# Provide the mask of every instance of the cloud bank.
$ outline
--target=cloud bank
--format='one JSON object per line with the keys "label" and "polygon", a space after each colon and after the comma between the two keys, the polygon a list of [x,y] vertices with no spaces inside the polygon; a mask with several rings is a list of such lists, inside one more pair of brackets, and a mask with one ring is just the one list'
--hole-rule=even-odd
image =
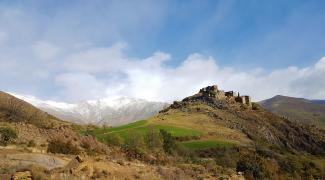
{"label": "cloud bank", "polygon": [[178,66],[169,66],[168,63],[172,59],[172,55],[162,52],[156,52],[146,58],[138,58],[128,57],[125,51],[127,45],[124,43],[118,43],[106,48],[91,48],[78,52],[67,54],[64,59],[62,69],[65,71],[56,75],[54,79],[55,85],[60,87],[60,97],[72,101],[91,99],[115,96],[127,96],[157,101],[171,101],[183,98],[189,95],[196,93],[201,87],[213,84],[218,84],[222,89],[229,90],[235,90],[252,96],[256,101],[271,97],[278,94],[300,97],[313,98],[325,98],[325,57],[321,58],[316,64],[304,68],[290,67],[283,69],[279,69],[268,72],[262,69],[253,69],[245,70],[219,66],[216,59],[195,53],[191,54]]}
{"label": "cloud bank", "polygon": [[[270,22],[277,22],[273,15],[274,9],[263,15],[264,9],[259,6],[250,10],[245,6],[238,6],[234,3],[216,3],[210,10],[211,4],[207,3],[200,8],[195,4],[171,4],[175,1],[153,1],[145,0],[135,2],[101,1],[79,3],[65,1],[60,5],[46,1],[30,3],[18,2],[14,3],[0,2],[0,90],[22,94],[29,94],[42,99],[71,102],[118,96],[127,96],[158,101],[171,101],[181,99],[198,91],[201,87],[217,83],[223,90],[234,90],[250,95],[257,101],[279,94],[301,97],[325,99],[325,58],[321,58],[324,49],[322,38],[325,26],[318,25],[325,16],[317,13],[322,11],[316,6],[315,14],[309,12],[315,8],[307,8],[295,15],[296,7],[286,16],[281,18],[281,24],[274,23],[272,27],[266,26]],[[242,16],[248,10],[256,13],[246,17],[248,25]],[[252,27],[250,25],[252,17],[257,17],[259,23]],[[206,54],[215,54],[211,56],[204,55],[196,50],[201,50]],[[306,63],[315,61],[314,57],[320,58],[315,64]],[[246,69],[258,65],[265,68]],[[300,67],[286,67],[289,63]],[[261,32],[249,29],[263,28]],[[236,7],[242,7],[244,11],[237,11]],[[303,3],[300,8],[306,7]]]}
{"label": "cloud bank", "polygon": [[[317,63],[308,67],[300,68],[292,66],[282,69],[278,69],[268,72],[260,68],[254,69],[237,69],[230,67],[226,67],[218,65],[218,60],[210,56],[204,56],[198,53],[191,54],[178,65],[174,66],[168,65],[172,59],[172,55],[162,52],[157,51],[148,57],[142,58],[131,57],[126,53],[127,47],[126,43],[116,43],[108,47],[95,47],[89,46],[66,51],[49,42],[40,41],[35,43],[32,47],[32,53],[38,63],[37,65],[21,67],[22,63],[13,63],[16,61],[5,61],[1,59],[1,67],[5,67],[1,73],[14,69],[20,70],[12,74],[18,79],[22,79],[30,83],[30,86],[36,85],[40,83],[39,89],[46,87],[54,89],[52,97],[57,100],[71,102],[119,96],[125,96],[139,98],[154,101],[165,101],[170,102],[174,100],[178,100],[195,93],[202,87],[213,84],[217,84],[222,89],[239,91],[243,94],[247,94],[252,96],[253,100],[258,101],[278,94],[316,99],[325,99],[325,57],[321,58]],[[26,71],[30,72],[26,77]]]}

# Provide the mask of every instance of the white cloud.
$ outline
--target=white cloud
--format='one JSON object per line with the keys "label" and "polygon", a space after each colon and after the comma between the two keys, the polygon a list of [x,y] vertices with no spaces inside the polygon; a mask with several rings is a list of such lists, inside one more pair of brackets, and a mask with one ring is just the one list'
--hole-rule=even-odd
{"label": "white cloud", "polygon": [[122,52],[122,50],[126,47],[126,43],[118,43],[108,48],[91,48],[84,51],[79,52],[68,55],[68,56],[65,61],[65,67],[70,70],[75,71],[83,71],[97,73],[102,72],[113,71],[117,71],[121,69],[125,66],[128,66],[130,61],[127,60]]}
{"label": "white cloud", "polygon": [[58,75],[55,79],[55,83],[61,86],[63,86],[63,90],[61,92],[61,97],[62,95],[65,99],[76,100],[86,100],[96,98],[96,99],[101,97],[105,95],[105,84],[100,81],[94,76],[87,73],[66,73]]}
{"label": "white cloud", "polygon": [[61,74],[56,79],[56,84],[63,87],[62,93],[66,95],[65,98],[72,100],[89,98],[89,99],[102,97],[122,95],[158,101],[171,101],[191,95],[197,92],[201,87],[213,84],[218,84],[222,89],[239,91],[243,94],[251,95],[254,100],[260,100],[271,97],[278,94],[310,98],[325,98],[325,78],[324,58],[318,61],[315,65],[303,68],[291,67],[275,70],[271,72],[266,72],[261,69],[243,70],[239,70],[228,67],[221,67],[213,57],[206,57],[195,53],[188,56],[179,66],[175,67],[167,66],[165,63],[171,59],[171,55],[161,52],[157,52],[145,59],[141,59],[129,57],[124,53],[125,45],[119,43],[107,48],[91,48],[85,51],[75,53],[68,55],[65,68],[68,73]]}
{"label": "white cloud", "polygon": [[321,58],[315,65],[315,68],[319,70],[325,70],[325,57]]}

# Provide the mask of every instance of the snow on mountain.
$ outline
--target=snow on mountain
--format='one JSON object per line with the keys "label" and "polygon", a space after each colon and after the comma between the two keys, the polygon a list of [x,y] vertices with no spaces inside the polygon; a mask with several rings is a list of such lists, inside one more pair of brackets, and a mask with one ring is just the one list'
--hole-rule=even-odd
{"label": "snow on mountain", "polygon": [[141,99],[132,98],[126,97],[119,97],[105,98],[96,100],[92,100],[76,103],[71,103],[59,102],[47,100],[42,100],[37,98],[33,96],[24,95],[20,95],[13,93],[9,93],[23,100],[48,113],[57,117],[64,120],[80,124],[110,125],[113,126],[130,123],[139,120],[148,118],[159,112],[159,111],[169,104],[161,102],[152,102]]}

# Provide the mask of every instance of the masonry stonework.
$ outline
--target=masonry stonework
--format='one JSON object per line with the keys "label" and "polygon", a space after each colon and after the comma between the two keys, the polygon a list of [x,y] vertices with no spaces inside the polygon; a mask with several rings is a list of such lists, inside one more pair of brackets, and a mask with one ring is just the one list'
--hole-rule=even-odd
{"label": "masonry stonework", "polygon": [[250,106],[252,105],[250,96],[244,95],[245,96],[240,96],[240,94],[233,91],[229,91],[225,92],[226,91],[219,90],[217,85],[212,85],[214,86],[208,86],[204,88],[200,89],[199,93],[204,96],[208,97],[212,97],[221,100],[234,100],[239,103],[244,104],[248,106]]}

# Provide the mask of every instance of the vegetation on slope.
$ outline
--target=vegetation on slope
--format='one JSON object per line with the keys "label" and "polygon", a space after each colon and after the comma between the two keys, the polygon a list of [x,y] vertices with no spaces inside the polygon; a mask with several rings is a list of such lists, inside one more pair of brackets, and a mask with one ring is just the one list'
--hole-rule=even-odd
{"label": "vegetation on slope", "polygon": [[[314,125],[321,128],[325,129],[325,105],[320,103],[323,101],[311,101],[306,99],[283,96],[279,96],[279,95],[274,97],[260,102],[261,105],[268,110],[277,114],[283,116],[296,123],[301,123],[310,125]],[[319,103],[316,102],[321,102]]]}
{"label": "vegetation on slope", "polygon": [[[111,128],[85,127],[79,127],[83,136],[76,134],[71,127],[66,127],[64,122],[56,119],[49,119],[49,123],[42,124],[48,118],[30,118],[29,108],[34,108],[28,104],[20,106],[22,110],[12,114],[11,108],[6,101],[2,102],[1,116],[2,122],[1,126],[12,127],[17,131],[18,139],[26,144],[32,144],[35,149],[43,147],[39,144],[44,144],[47,148],[48,152],[56,154],[87,154],[94,159],[100,159],[100,154],[105,154],[105,158],[112,158],[111,154],[107,156],[108,152],[112,151],[119,159],[118,163],[122,166],[125,162],[124,156],[130,160],[137,159],[154,168],[162,177],[167,178],[181,179],[180,172],[184,174],[183,179],[210,177],[215,179],[222,174],[232,174],[236,172],[244,172],[245,179],[323,179],[325,175],[325,154],[325,135],[324,131],[311,126],[300,125],[266,111],[256,104],[251,107],[231,101],[196,95],[175,103],[161,112],[156,116],[149,119],[118,127]],[[175,169],[166,172],[165,165]],[[103,144],[98,142],[95,138],[107,144],[110,148]],[[33,139],[35,143],[28,143]],[[106,173],[105,178],[110,174]]]}
{"label": "vegetation on slope", "polygon": [[151,123],[145,120],[141,120],[143,121],[138,121],[134,123],[129,124],[122,126],[110,128],[98,128],[98,127],[93,129],[84,131],[83,134],[90,134],[96,137],[101,140],[101,141],[106,142],[113,136],[117,136],[121,137],[125,140],[124,141],[128,140],[129,136],[131,130],[139,134],[144,135],[151,129],[160,130],[165,130],[169,133],[174,137],[182,138],[183,137],[197,137],[204,133],[203,132],[187,128],[183,128],[179,127],[160,124]]}
{"label": "vegetation on slope", "polygon": [[[198,165],[209,164],[213,167],[220,166],[224,168],[236,169],[236,171],[244,172],[247,179],[276,179],[301,178],[305,179],[312,178],[321,178],[325,177],[325,170],[322,165],[325,161],[325,135],[324,131],[311,126],[307,126],[293,123],[285,118],[280,117],[265,110],[256,104],[251,107],[231,101],[196,95],[186,98],[180,102],[176,102],[153,118],[124,126],[115,128],[98,129],[88,130],[89,133],[103,140],[113,135],[121,136],[126,141],[119,146],[126,148],[127,153],[131,150],[130,156],[141,159],[149,154],[155,154],[156,151],[149,150],[149,143],[145,141],[149,128],[166,131],[155,137],[158,143],[162,139],[163,145],[156,145],[165,153],[178,158],[178,162],[185,162]],[[169,142],[169,148],[164,148],[166,142]],[[170,138],[162,136],[168,134]],[[213,161],[207,162],[208,158]]]}
{"label": "vegetation on slope", "polygon": [[30,104],[23,101],[15,97],[3,92],[0,92],[0,122],[10,122],[17,123],[19,122],[32,124],[38,127],[43,128],[52,128],[57,127],[62,125],[66,125],[71,124],[63,121],[62,121],[36,108]]}

